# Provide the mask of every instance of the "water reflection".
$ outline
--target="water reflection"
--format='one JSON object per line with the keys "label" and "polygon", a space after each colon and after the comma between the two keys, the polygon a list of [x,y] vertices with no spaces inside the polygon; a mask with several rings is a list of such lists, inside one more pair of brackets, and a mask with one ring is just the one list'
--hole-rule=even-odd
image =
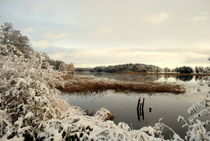
{"label": "water reflection", "polygon": [[[187,75],[189,76],[179,76],[175,77],[179,80],[184,81],[190,81],[194,78],[193,77],[192,75]],[[200,79],[198,77],[196,81]]]}
{"label": "water reflection", "polygon": [[[60,96],[72,105],[81,107],[83,109],[90,111],[94,113],[102,107],[106,108],[112,113],[113,113],[115,117],[114,121],[117,125],[120,122],[125,122],[130,125],[132,125],[132,129],[139,129],[145,126],[154,126],[155,122],[156,124],[160,118],[164,118],[164,123],[171,127],[182,137],[184,137],[186,132],[187,128],[182,128],[182,123],[178,123],[177,120],[178,115],[188,118],[189,116],[187,112],[188,108],[197,101],[203,98],[203,96],[198,94],[194,94],[186,95],[188,94],[176,95],[164,93],[160,94],[161,93],[150,95],[146,93],[136,94],[138,93],[117,93],[112,91],[108,91],[103,93],[90,95],[86,93],[74,94],[64,94]],[[207,119],[210,118],[208,115]],[[139,98],[140,94],[142,96]]]}
{"label": "water reflection", "polygon": [[141,98],[142,97],[139,97],[137,105],[137,113],[138,121],[140,122],[141,116],[143,121],[144,119],[144,103],[145,99],[144,97],[142,101]]}
{"label": "water reflection", "polygon": [[104,78],[113,79],[121,81],[130,81],[128,82],[132,81],[139,82],[150,81],[154,81],[159,79],[163,76],[157,75],[150,75],[134,74],[125,74],[113,73],[115,74],[111,73],[85,73],[80,72],[76,74],[81,75],[89,75],[87,76],[91,75],[98,78]]}
{"label": "water reflection", "polygon": [[98,78],[105,78],[118,80],[122,81],[126,81],[145,82],[145,81],[149,82],[153,81],[157,81],[161,79],[163,79],[167,80],[171,78],[177,80],[183,81],[184,82],[193,80],[197,81],[201,80],[204,76],[200,76],[196,75],[195,76],[191,75],[184,75],[178,76],[167,74],[168,75],[157,74],[159,75],[153,74],[126,74],[110,73],[87,73],[77,72],[78,75],[86,75],[90,76],[91,75]]}
{"label": "water reflection", "polygon": [[199,75],[195,76],[195,80],[198,81],[202,79],[204,77],[202,76],[197,76]]}

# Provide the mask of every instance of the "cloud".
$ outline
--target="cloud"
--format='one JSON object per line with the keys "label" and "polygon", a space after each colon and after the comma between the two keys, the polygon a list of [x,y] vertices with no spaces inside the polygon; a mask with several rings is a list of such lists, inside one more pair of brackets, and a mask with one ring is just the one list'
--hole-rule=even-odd
{"label": "cloud", "polygon": [[34,29],[30,27],[31,28],[28,28],[22,29],[22,32],[26,33],[30,33],[34,32]]}
{"label": "cloud", "polygon": [[33,3],[31,6],[32,9],[37,11],[41,11],[46,9],[50,9],[48,8],[52,7],[52,1],[43,1],[41,2]]}
{"label": "cloud", "polygon": [[108,34],[113,32],[113,29],[112,28],[104,27],[106,28],[102,28],[98,30],[99,34]]}
{"label": "cloud", "polygon": [[161,23],[165,21],[171,17],[168,13],[162,12],[161,13],[151,16],[145,18],[146,20],[154,24],[156,24]]}
{"label": "cloud", "polygon": [[42,37],[44,40],[52,41],[53,40],[67,39],[72,37],[73,35],[74,34],[67,32],[63,32],[65,33],[53,33],[45,35]]}
{"label": "cloud", "polygon": [[34,42],[33,44],[35,48],[46,48],[50,46],[50,43],[49,42],[45,40],[41,40],[41,41]]}
{"label": "cloud", "polygon": [[[196,43],[184,44],[177,44],[170,47],[154,47],[148,48],[144,47],[124,48],[106,48],[101,49],[97,48],[93,49],[86,49],[82,50],[76,49],[68,55],[72,56],[71,57],[71,61],[75,63],[75,66],[80,67],[92,67],[100,65],[109,65],[129,63],[139,63],[152,64],[157,65],[161,67],[165,67],[165,66],[173,68],[173,67],[185,65],[190,66],[198,66],[202,65],[206,66],[209,64],[208,59],[209,55],[208,53],[210,50],[206,47],[210,44],[207,42],[194,42]],[[68,62],[70,60],[64,60]]]}
{"label": "cloud", "polygon": [[109,65],[129,63],[141,63],[157,65],[161,67],[165,67],[165,66],[173,68],[173,67],[185,65],[189,66],[202,65],[208,65],[208,61],[209,53],[210,49],[208,48],[210,44],[209,42],[196,42],[188,44],[176,44],[169,46],[171,47],[163,46],[155,47],[151,46],[148,48],[144,46],[138,47],[134,46],[129,48],[125,47],[117,48],[85,48],[81,49],[81,46],[75,47],[77,46],[70,46],[67,44],[62,44],[52,43],[44,41],[40,41],[35,45],[39,46],[41,51],[48,52],[49,56],[53,59],[63,60],[67,63],[73,62],[76,67],[92,67],[104,65]]}
{"label": "cloud", "polygon": [[[204,64],[207,65],[209,65],[208,58],[208,56],[194,55],[192,56],[194,57],[190,56],[186,56],[186,57],[184,61],[187,65],[188,64],[194,65],[194,64],[199,66]],[[201,63],[202,61],[202,64]]]}
{"label": "cloud", "polygon": [[33,45],[36,49],[45,49],[51,47],[52,48],[67,49],[78,48],[76,47],[72,47],[71,45],[58,43],[49,42],[48,40],[39,40],[41,41],[34,42]]}
{"label": "cloud", "polygon": [[49,54],[50,58],[57,60],[64,60],[65,57],[68,56],[68,53],[63,52],[59,52],[57,53]]}
{"label": "cloud", "polygon": [[193,17],[192,20],[195,21],[204,21],[208,20],[208,17],[206,16],[195,16],[197,17]]}
{"label": "cloud", "polygon": [[61,42],[63,41],[67,41],[70,39],[68,38],[74,37],[72,36],[74,35],[69,32],[62,32],[64,33],[60,32],[62,33],[52,33],[43,35],[39,40],[33,43],[34,47],[37,48],[46,48],[50,47],[61,48],[70,48],[70,45],[68,45]]}

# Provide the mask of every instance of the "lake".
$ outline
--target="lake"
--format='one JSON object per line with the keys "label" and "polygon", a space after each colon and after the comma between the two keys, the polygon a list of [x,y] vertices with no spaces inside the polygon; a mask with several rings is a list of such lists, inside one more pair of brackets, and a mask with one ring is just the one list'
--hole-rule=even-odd
{"label": "lake", "polygon": [[[154,124],[158,122],[160,118],[163,118],[162,122],[171,127],[182,137],[184,137],[187,129],[182,127],[183,124],[177,122],[177,117],[180,115],[184,117],[189,117],[187,110],[191,105],[204,98],[205,92],[198,92],[199,87],[198,82],[202,77],[189,76],[175,77],[171,77],[152,75],[126,74],[119,74],[97,73],[81,73],[78,75],[89,76],[99,78],[113,79],[117,80],[133,82],[168,82],[182,85],[186,88],[186,92],[182,94],[162,93],[125,93],[121,92],[107,91],[100,93],[65,93],[60,96],[72,105],[78,106],[85,110],[88,110],[89,113],[94,113],[102,107],[107,109],[116,116],[113,121],[116,123],[123,122],[127,123],[133,129],[138,129],[144,126],[154,126]],[[166,130],[164,134],[165,134],[167,138],[172,134]],[[210,119],[210,117],[203,117],[201,120]],[[144,98],[144,106],[142,102]],[[206,127],[209,131],[210,127]],[[139,102],[141,99],[141,103]]]}

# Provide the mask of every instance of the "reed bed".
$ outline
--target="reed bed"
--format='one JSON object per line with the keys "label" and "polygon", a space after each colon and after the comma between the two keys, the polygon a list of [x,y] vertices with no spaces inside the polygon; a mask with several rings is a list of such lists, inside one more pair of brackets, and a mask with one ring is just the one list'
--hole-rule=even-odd
{"label": "reed bed", "polygon": [[111,81],[97,80],[92,78],[88,78],[86,77],[84,78],[76,78],[66,79],[64,85],[62,86],[57,86],[57,90],[58,89],[63,92],[69,92],[67,93],[78,92],[100,92],[108,90],[120,91],[125,92],[137,92],[139,93],[144,92],[148,92],[161,93],[165,92],[170,93],[177,93],[175,94],[183,93],[185,92],[185,88],[180,85],[165,83],[155,83],[151,82],[139,83],[131,83],[119,81]]}

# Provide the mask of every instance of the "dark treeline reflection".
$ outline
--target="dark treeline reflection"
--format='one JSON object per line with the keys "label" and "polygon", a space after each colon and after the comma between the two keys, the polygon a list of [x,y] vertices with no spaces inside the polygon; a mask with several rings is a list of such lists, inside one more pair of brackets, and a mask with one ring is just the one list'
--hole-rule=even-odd
{"label": "dark treeline reflection", "polygon": [[114,73],[116,74],[110,73],[84,73],[80,72],[77,74],[82,75],[90,75],[94,76],[98,78],[104,78],[113,79],[121,81],[133,81],[138,82],[151,81],[149,82],[154,81],[156,81],[163,78],[167,80],[171,78],[173,78],[177,80],[184,81],[184,82],[193,80],[198,81],[202,79],[203,77],[204,76],[200,76],[194,75],[196,76],[190,75],[183,75],[179,76],[169,75],[163,75],[145,74],[147,75],[143,74],[120,74]]}
{"label": "dark treeline reflection", "polygon": [[123,81],[136,81],[134,82],[143,81],[154,81],[159,79],[163,76],[157,75],[150,75],[134,74],[119,74],[115,73],[117,74],[109,73],[92,73],[91,75],[98,77],[102,77],[102,78],[104,77],[109,79],[113,79]]}
{"label": "dark treeline reflection", "polygon": [[200,76],[194,75],[196,76],[190,75],[186,75],[176,76],[172,76],[164,75],[163,77],[165,78],[163,79],[174,78],[177,80],[180,80],[186,82],[186,81],[190,81],[194,79],[196,80],[194,81],[198,81],[200,80],[205,76]]}
{"label": "dark treeline reflection", "polygon": [[194,77],[189,75],[187,76],[179,76],[175,77],[179,80],[184,81],[191,81],[193,78]]}
{"label": "dark treeline reflection", "polygon": [[198,81],[202,79],[204,77],[202,76],[195,76],[195,80]]}

